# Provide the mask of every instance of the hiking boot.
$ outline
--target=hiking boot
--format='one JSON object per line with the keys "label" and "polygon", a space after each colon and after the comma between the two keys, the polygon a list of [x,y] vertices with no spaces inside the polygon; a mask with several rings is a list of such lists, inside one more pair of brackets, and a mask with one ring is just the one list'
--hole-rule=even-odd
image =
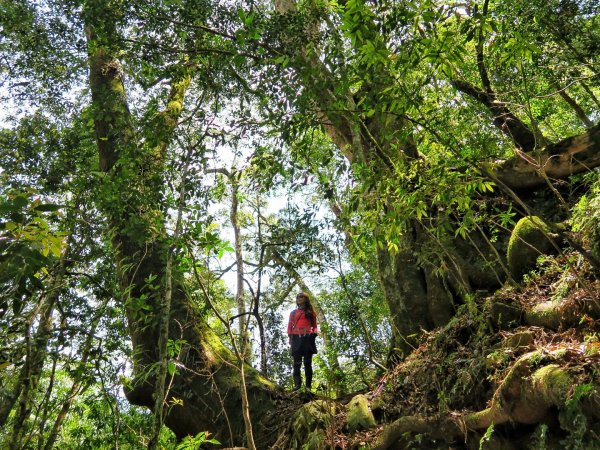
{"label": "hiking boot", "polygon": [[300,390],[302,382],[301,375],[299,374],[294,374],[293,376],[294,384],[293,391],[297,391]]}
{"label": "hiking boot", "polygon": [[306,385],[306,389],[307,391],[311,391],[312,383],[312,369],[308,370],[305,370]]}

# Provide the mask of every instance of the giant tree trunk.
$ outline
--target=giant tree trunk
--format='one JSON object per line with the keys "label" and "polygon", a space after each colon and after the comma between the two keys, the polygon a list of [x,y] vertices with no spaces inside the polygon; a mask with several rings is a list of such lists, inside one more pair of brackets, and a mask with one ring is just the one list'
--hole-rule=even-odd
{"label": "giant tree trunk", "polygon": [[[115,55],[120,50],[114,39],[117,34],[114,18],[106,12],[112,7],[102,0],[88,0],[85,12],[89,54],[90,84],[95,115],[94,120],[101,169],[106,173],[98,205],[108,219],[107,235],[111,240],[116,260],[119,286],[133,348],[133,379],[125,388],[127,397],[132,404],[154,408],[155,369],[158,359],[159,315],[169,243],[160,202],[161,176],[168,140],[176,126],[187,84],[182,80],[172,80],[171,98],[159,124],[164,128],[155,133],[162,139],[137,139],[127,105],[121,66]],[[173,279],[170,324],[170,339],[183,339],[184,343],[178,362],[178,369],[166,399],[169,405],[165,423],[179,438],[206,430],[223,443],[231,446],[244,444],[239,368],[236,359],[208,326],[199,319],[180,279]],[[253,416],[262,418],[255,428],[259,448],[263,448],[277,436],[267,428],[281,421],[272,401],[282,393],[248,366],[245,371],[247,389]]]}
{"label": "giant tree trunk", "polygon": [[[384,246],[376,249],[379,276],[391,314],[393,335],[392,353],[405,354],[411,349],[419,332],[443,324],[452,316],[454,299],[473,289],[491,289],[501,284],[508,278],[503,266],[503,256],[482,229],[448,244],[447,254],[432,255],[429,261],[423,261],[424,250],[439,249],[438,242],[426,234],[416,219],[407,219],[401,235],[394,237],[400,250],[397,254],[388,248],[386,232],[380,233],[376,222],[381,213],[377,208],[394,210],[393,200],[381,201],[389,184],[398,178],[398,166],[410,167],[417,160],[416,171],[428,163],[419,153],[413,133],[419,132],[403,111],[386,111],[385,100],[398,80],[392,63],[379,62],[388,55],[391,62],[395,56],[381,37],[370,6],[364,2],[354,2],[337,17],[344,24],[346,14],[353,17],[339,29],[327,29],[331,33],[339,33],[339,40],[347,40],[346,52],[353,57],[354,70],[363,70],[366,75],[357,91],[352,89],[344,78],[344,67],[331,68],[319,54],[318,29],[332,24],[316,22],[321,14],[312,14],[311,7],[323,13],[318,3],[277,0],[274,5],[279,14],[293,16],[297,14],[299,20],[315,20],[305,24],[306,40],[315,38],[307,52],[308,45],[285,46],[287,36],[280,38],[290,57],[289,65],[296,71],[326,132],[351,165],[358,184],[373,186],[371,191],[361,193],[362,206],[370,218],[374,240]],[[480,166],[481,172],[504,188],[495,195],[516,198],[511,189],[537,187],[554,178],[561,178],[600,165],[599,125],[589,129],[586,133],[552,144],[536,130],[519,119],[494,92],[485,65],[483,50],[478,47],[479,70],[484,89],[461,80],[449,80],[458,90],[486,106],[490,113],[490,121],[514,142],[516,156],[509,161]],[[437,275],[437,269],[443,265],[450,267],[444,278]],[[367,46],[379,58],[370,60],[364,50]],[[368,201],[371,195],[377,198],[369,211]],[[404,188],[411,190],[410,181]]]}
{"label": "giant tree trunk", "polygon": [[[338,88],[333,74],[319,58],[317,52],[307,53],[304,48],[293,47],[292,59],[294,67],[304,81],[305,87],[311,94],[316,105],[325,131],[351,164],[360,182],[385,185],[387,179],[395,177],[394,162],[416,160],[420,158],[412,137],[411,126],[405,118],[377,112],[367,120],[355,112],[365,108],[376,108],[377,99],[386,97],[376,91],[393,83],[393,77],[383,67],[378,67],[373,76],[373,87],[369,83],[357,94]],[[440,291],[441,283],[417,264],[417,255],[420,244],[417,235],[418,224],[408,222],[405,232],[398,236],[400,252],[385,247],[376,249],[379,277],[390,312],[392,335],[390,354],[393,358],[408,354],[414,347],[421,330],[429,330],[435,325],[443,325],[452,315],[445,313],[452,310],[452,299],[448,292]],[[274,3],[279,14],[296,14],[296,4],[294,0],[281,0]],[[386,242],[374,223],[373,233],[377,241]],[[353,42],[357,49],[371,36],[365,35]],[[310,23],[307,27],[307,36],[313,34],[318,27]],[[377,201],[367,208],[377,211]],[[365,27],[372,25],[370,32],[374,32],[376,26],[366,23]],[[376,42],[382,47],[380,40],[373,39],[369,42]],[[388,52],[386,48],[377,48],[383,52]],[[357,99],[364,103],[359,107]],[[389,209],[393,209],[393,204],[388,204]],[[435,283],[428,288],[429,281]]]}
{"label": "giant tree trunk", "polygon": [[393,359],[407,355],[417,346],[417,337],[422,329],[429,329],[427,317],[426,284],[422,273],[417,266],[415,259],[411,254],[411,249],[404,250],[397,254],[392,254],[384,249],[378,249],[377,253],[378,271],[382,286],[390,311],[392,330],[392,339],[390,351],[390,357]]}

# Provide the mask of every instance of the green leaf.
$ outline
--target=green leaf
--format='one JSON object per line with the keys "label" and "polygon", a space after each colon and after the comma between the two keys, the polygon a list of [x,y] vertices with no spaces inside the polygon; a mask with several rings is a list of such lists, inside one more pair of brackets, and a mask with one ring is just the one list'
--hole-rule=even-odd
{"label": "green leaf", "polygon": [[167,370],[170,376],[173,376],[176,372],[176,366],[174,362],[172,361],[168,361],[167,366]]}
{"label": "green leaf", "polygon": [[35,207],[34,210],[42,212],[52,212],[60,210],[63,206],[64,205],[52,204],[40,204]]}
{"label": "green leaf", "polygon": [[20,208],[21,208],[25,207],[28,203],[29,202],[28,198],[18,195],[20,196],[16,196],[12,201],[15,207]]}

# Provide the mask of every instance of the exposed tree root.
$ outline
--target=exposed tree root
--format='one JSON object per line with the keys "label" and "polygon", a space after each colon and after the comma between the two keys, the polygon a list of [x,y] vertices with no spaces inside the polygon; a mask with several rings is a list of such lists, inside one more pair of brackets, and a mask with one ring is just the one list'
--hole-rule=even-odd
{"label": "exposed tree root", "polygon": [[434,439],[451,439],[462,434],[458,423],[452,420],[441,420],[427,418],[416,416],[404,416],[386,426],[383,431],[370,446],[370,450],[385,450],[389,448],[401,439],[406,433],[417,434],[425,434]]}
{"label": "exposed tree root", "polygon": [[[536,424],[545,419],[555,408],[561,411],[573,395],[578,382],[568,364],[575,350],[563,349],[550,352],[536,351],[524,355],[516,361],[496,391],[488,408],[478,412],[442,418],[430,418],[419,416],[404,416],[387,425],[371,445],[371,450],[385,450],[395,444],[407,434],[424,434],[433,440],[451,441],[458,438],[467,438],[469,431],[486,429],[492,425],[498,425],[508,422],[519,424]],[[593,388],[581,403],[581,411],[594,421],[599,415],[600,393],[596,384],[590,384]]]}
{"label": "exposed tree root", "polygon": [[516,304],[503,301],[494,301],[490,306],[490,319],[497,327],[504,328],[512,322],[521,322],[527,325],[541,327],[552,330],[557,330],[577,326],[584,317],[594,320],[600,319],[600,283],[591,283],[585,288],[569,287],[572,291],[568,297],[560,300],[548,300],[526,307]]}
{"label": "exposed tree root", "polygon": [[600,301],[589,298],[577,301],[573,300],[567,301],[549,301],[541,303],[528,310],[525,311],[524,320],[528,325],[544,327],[555,330],[566,327],[577,325],[582,318],[586,316],[592,319],[600,319]]}
{"label": "exposed tree root", "polygon": [[479,429],[486,428],[493,424],[501,424],[510,420],[517,423],[532,424],[537,423],[545,417],[552,406],[563,407],[574,381],[567,371],[556,364],[550,364],[536,370],[537,361],[544,356],[543,352],[533,352],[523,356],[515,363],[501,385],[497,390],[492,401],[492,405],[484,411],[467,415],[464,419],[468,429]]}

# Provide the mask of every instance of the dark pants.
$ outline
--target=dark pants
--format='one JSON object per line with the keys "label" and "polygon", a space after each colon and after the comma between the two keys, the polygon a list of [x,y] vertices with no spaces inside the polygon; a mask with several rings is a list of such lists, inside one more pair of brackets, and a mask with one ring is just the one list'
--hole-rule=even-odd
{"label": "dark pants", "polygon": [[315,339],[316,335],[291,335],[291,351],[293,358],[293,369],[294,389],[298,389],[302,386],[301,369],[301,365],[304,364],[305,381],[305,385],[307,389],[311,390],[313,372],[312,367],[312,356],[317,352],[316,348]]}
{"label": "dark pants", "polygon": [[304,370],[305,376],[306,388],[310,390],[311,388],[313,371],[312,366],[312,353],[308,354],[294,355],[293,360],[293,370],[294,388],[299,389],[302,383],[301,372],[301,366],[304,362]]}

